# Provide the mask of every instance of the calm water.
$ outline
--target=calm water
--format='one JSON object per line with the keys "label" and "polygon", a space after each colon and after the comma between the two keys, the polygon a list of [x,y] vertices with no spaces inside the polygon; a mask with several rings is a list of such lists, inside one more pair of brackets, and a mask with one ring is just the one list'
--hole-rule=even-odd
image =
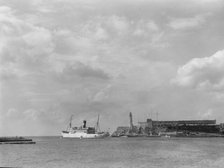
{"label": "calm water", "polygon": [[50,167],[55,168],[60,167],[89,168],[87,167],[96,168],[142,168],[144,167],[157,168],[224,168],[224,138],[188,139],[177,139],[169,138],[171,139],[147,138],[142,139],[136,138],[114,138],[89,140],[61,139],[58,137],[36,137],[32,139],[37,142],[37,144],[31,145],[0,145],[0,166],[31,167]]}

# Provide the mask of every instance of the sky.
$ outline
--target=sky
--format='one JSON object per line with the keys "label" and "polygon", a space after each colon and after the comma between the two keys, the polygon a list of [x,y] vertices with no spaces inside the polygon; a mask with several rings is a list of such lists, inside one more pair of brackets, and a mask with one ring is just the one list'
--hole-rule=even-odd
{"label": "sky", "polygon": [[156,120],[156,112],[159,120],[165,120],[216,119],[218,124],[224,122],[224,30],[224,0],[127,0],[20,0],[16,1],[10,0],[5,1],[0,0],[0,136],[34,136],[57,135],[67,127],[70,116],[73,115],[73,126],[81,126],[83,119],[87,120],[87,125],[94,126],[99,113],[101,130],[107,130],[114,131],[117,126],[129,126],[129,112],[132,112],[134,124],[149,118]]}

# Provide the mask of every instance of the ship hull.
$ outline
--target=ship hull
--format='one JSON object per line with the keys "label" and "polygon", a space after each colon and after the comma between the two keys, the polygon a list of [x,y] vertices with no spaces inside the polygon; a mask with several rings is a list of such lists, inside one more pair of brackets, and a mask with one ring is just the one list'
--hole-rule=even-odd
{"label": "ship hull", "polygon": [[91,139],[98,138],[102,138],[106,137],[106,134],[96,134],[98,133],[94,134],[89,134],[81,132],[79,133],[80,132],[74,133],[69,133],[71,132],[66,133],[62,132],[61,134],[63,138],[70,138],[85,139]]}

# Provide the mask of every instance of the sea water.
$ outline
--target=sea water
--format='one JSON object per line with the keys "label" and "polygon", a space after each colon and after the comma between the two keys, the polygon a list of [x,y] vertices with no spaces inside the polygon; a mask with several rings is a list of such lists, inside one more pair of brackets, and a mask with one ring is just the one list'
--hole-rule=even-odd
{"label": "sea water", "polygon": [[0,145],[0,167],[29,167],[33,168],[37,167],[56,168],[60,167],[71,168],[149,168],[224,168],[224,138],[117,138],[95,139],[63,139],[59,137],[32,137],[36,144],[22,145]]}

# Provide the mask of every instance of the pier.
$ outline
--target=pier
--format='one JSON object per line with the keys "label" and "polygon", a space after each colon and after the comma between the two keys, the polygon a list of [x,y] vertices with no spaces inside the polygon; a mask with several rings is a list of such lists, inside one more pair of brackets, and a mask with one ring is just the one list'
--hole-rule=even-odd
{"label": "pier", "polygon": [[37,143],[35,142],[31,139],[30,138],[18,137],[0,137],[0,144],[33,144]]}

